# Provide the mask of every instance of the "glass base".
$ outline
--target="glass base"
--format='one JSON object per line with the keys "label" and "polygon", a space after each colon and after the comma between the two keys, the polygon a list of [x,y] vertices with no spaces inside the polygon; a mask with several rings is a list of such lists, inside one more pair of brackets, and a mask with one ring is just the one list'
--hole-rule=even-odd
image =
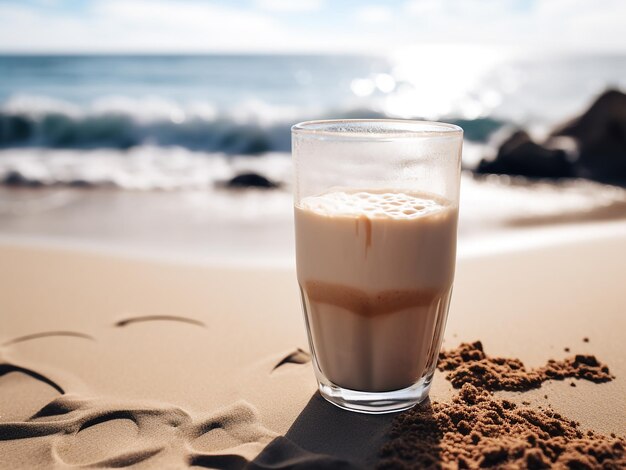
{"label": "glass base", "polygon": [[327,401],[340,408],[352,411],[370,414],[377,414],[397,412],[411,408],[427,398],[431,386],[433,373],[422,379],[412,386],[401,390],[386,392],[363,392],[345,389],[326,381],[319,381],[319,389],[321,394]]}

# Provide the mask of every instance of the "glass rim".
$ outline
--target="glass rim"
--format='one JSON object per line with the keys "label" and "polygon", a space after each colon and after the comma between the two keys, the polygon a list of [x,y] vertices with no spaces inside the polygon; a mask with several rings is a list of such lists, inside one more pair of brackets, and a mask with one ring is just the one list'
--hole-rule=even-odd
{"label": "glass rim", "polygon": [[[326,139],[371,140],[385,140],[408,139],[431,137],[462,137],[464,131],[461,127],[454,124],[434,121],[402,119],[386,119],[337,119],[304,121],[296,124],[291,127],[292,134],[314,138]],[[372,129],[363,133],[369,123]],[[387,130],[382,131],[383,127]]]}

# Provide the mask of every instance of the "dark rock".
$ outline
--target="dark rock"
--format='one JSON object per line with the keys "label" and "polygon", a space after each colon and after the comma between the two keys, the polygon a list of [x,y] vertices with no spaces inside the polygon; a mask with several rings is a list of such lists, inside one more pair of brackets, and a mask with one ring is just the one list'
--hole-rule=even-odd
{"label": "dark rock", "polygon": [[39,187],[43,185],[42,182],[36,180],[32,180],[26,177],[17,171],[14,170],[7,173],[2,180],[2,183],[9,186],[18,187]]}
{"label": "dark rock", "polygon": [[540,178],[560,178],[573,176],[574,172],[572,164],[568,159],[565,151],[560,149],[551,149],[535,143],[525,131],[517,131],[506,140],[500,147],[494,161],[481,160],[476,170],[477,173],[489,173],[515,175]]}
{"label": "dark rock", "polygon": [[279,184],[270,180],[263,176],[255,173],[242,173],[225,182],[224,186],[228,188],[247,188],[251,187],[271,189],[278,188]]}
{"label": "dark rock", "polygon": [[568,136],[576,139],[579,145],[579,156],[576,166],[578,176],[609,182],[626,183],[626,94],[616,90],[609,90],[604,93],[592,104],[588,110],[578,117],[558,127],[552,132],[552,136]]}
{"label": "dark rock", "polygon": [[71,187],[78,188],[88,188],[93,186],[93,184],[86,180],[80,179],[75,179],[67,182],[67,185]]}

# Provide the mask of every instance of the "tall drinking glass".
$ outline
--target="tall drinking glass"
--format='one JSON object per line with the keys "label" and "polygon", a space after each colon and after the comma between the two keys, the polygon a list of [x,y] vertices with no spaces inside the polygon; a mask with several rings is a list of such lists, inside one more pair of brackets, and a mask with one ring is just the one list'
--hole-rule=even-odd
{"label": "tall drinking glass", "polygon": [[373,413],[391,412],[409,408],[427,397],[441,344],[451,295],[455,266],[462,134],[462,128],[444,123],[395,120],[335,120],[303,122],[292,127],[297,273],[308,336],[320,392],[330,402],[345,409]]}

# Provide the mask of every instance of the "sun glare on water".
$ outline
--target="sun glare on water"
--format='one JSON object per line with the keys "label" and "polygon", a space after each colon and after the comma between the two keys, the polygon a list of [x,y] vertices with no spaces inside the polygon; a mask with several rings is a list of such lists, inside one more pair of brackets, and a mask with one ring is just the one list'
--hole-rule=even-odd
{"label": "sun glare on water", "polygon": [[488,46],[451,45],[434,45],[414,46],[400,50],[392,57],[392,76],[395,81],[395,91],[386,95],[383,106],[387,114],[404,118],[419,116],[424,118],[435,119],[452,114],[468,119],[473,119],[486,115],[501,103],[502,97],[496,90],[481,85],[481,80],[505,59],[504,51]]}

